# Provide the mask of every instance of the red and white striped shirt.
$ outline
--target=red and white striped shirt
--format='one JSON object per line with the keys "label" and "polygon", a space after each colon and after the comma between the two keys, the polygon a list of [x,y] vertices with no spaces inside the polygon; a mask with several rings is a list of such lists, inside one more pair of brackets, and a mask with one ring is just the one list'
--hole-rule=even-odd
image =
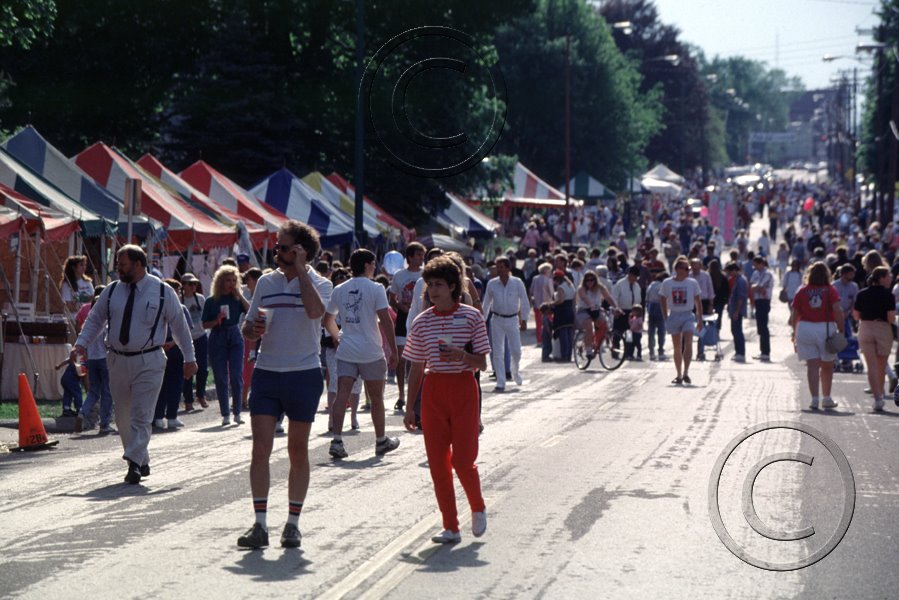
{"label": "red and white striped shirt", "polygon": [[462,349],[471,341],[470,353],[479,354],[487,354],[490,350],[489,340],[484,319],[480,311],[468,305],[458,304],[449,312],[441,312],[432,307],[423,312],[414,320],[411,330],[407,336],[402,357],[412,362],[425,362],[426,372],[441,373],[457,373],[476,370],[462,361],[445,360],[440,357],[439,346],[440,342]]}

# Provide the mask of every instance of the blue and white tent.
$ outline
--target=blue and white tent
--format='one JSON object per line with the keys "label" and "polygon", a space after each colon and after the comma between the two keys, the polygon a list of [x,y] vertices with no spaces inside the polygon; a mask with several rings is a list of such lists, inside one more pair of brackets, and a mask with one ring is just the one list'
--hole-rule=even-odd
{"label": "blue and white tent", "polygon": [[496,221],[447,192],[446,196],[449,201],[448,207],[438,212],[435,216],[436,221],[456,237],[494,237],[501,226]]}
{"label": "blue and white tent", "polygon": [[[80,205],[110,221],[119,223],[120,235],[126,235],[127,223],[123,202],[98,184],[58,150],[50,144],[31,126],[27,126],[18,133],[5,141],[2,145],[13,157],[61,191]],[[136,236],[145,237],[162,226],[141,215],[133,215],[133,231]]]}
{"label": "blue and white tent", "polygon": [[302,180],[287,169],[281,169],[248,190],[258,199],[284,213],[287,217],[307,224],[312,227],[319,233],[323,247],[348,244],[352,244],[354,237],[354,225],[351,219]]}

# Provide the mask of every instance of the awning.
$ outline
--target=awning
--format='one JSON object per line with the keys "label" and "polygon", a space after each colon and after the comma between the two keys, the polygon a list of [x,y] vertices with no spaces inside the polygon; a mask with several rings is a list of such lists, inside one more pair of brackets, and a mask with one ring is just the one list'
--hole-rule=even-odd
{"label": "awning", "polygon": [[[364,196],[365,208],[366,212],[371,211],[377,220],[386,224],[400,231],[404,241],[409,242],[413,236],[413,231],[404,225],[371,200],[368,196]],[[345,179],[335,172],[326,176],[328,180],[350,199],[355,199],[355,188]]]}
{"label": "awning", "polygon": [[500,230],[501,225],[491,218],[472,207],[462,200],[447,192],[446,197],[449,201],[449,205],[435,215],[435,220],[442,226],[457,236],[492,237]]}
{"label": "awning", "polygon": [[6,239],[18,233],[25,225],[25,219],[18,211],[0,204],[0,238]]}
{"label": "awning", "polygon": [[644,177],[641,181],[641,186],[650,192],[657,194],[676,195],[681,193],[682,189],[680,185],[658,179]]}
{"label": "awning", "polygon": [[178,250],[184,251],[192,244],[196,244],[202,248],[231,247],[238,238],[235,231],[213,219],[181,199],[168,193],[147,173],[117,150],[98,142],[83,151],[75,157],[75,164],[119,199],[124,199],[126,180],[130,178],[141,179],[142,188],[140,212],[161,222],[166,229],[168,238]]}
{"label": "awning", "polygon": [[219,205],[167,168],[156,158],[150,154],[146,154],[138,160],[137,164],[156,179],[158,184],[171,194],[177,194],[184,200],[210,217],[219,221],[223,224],[234,229],[240,234],[241,228],[245,228],[254,248],[261,249],[264,245],[268,233],[262,225],[252,221],[248,221],[226,208]]}
{"label": "awning", "polygon": [[38,203],[75,219],[81,223],[82,234],[86,237],[96,237],[113,232],[113,224],[96,213],[81,205],[16,158],[4,149],[0,148],[0,183],[4,184],[9,188]]}
{"label": "awning", "polygon": [[[542,208],[554,207],[555,208],[564,208],[567,202],[563,199],[544,199],[534,198],[512,197],[503,197],[503,203],[512,206],[519,207]],[[571,197],[568,205],[576,207],[583,205],[583,201]]]}
{"label": "awning", "polygon": [[[7,151],[23,164],[52,184],[80,205],[111,221],[119,223],[119,235],[125,236],[127,229],[127,217],[124,213],[124,203],[95,182],[57,149],[50,144],[32,126],[28,126],[2,144]],[[152,236],[155,229],[162,226],[158,223],[152,223],[146,216],[137,215],[133,220],[133,233],[142,238]]]}
{"label": "awning", "polygon": [[263,224],[272,235],[270,239],[274,241],[278,229],[287,219],[286,215],[272,207],[261,203],[246,190],[201,160],[196,162],[179,174],[181,178],[220,205],[234,212],[238,215],[255,223]]}
{"label": "awning", "polygon": [[[355,228],[355,199],[348,196],[344,193],[333,183],[318,172],[311,172],[301,179],[305,183],[349,219]],[[379,220],[370,208],[363,205],[363,228],[370,238],[375,238],[382,236],[387,239],[399,239],[400,232],[385,222]]]}
{"label": "awning", "polygon": [[0,182],[0,203],[7,208],[16,212],[23,219],[26,230],[30,235],[38,231],[43,231],[42,238],[47,241],[57,241],[66,240],[80,229],[79,222],[74,218],[51,207],[46,206],[28,198]]}
{"label": "awning", "polygon": [[642,175],[643,180],[647,178],[677,184],[683,184],[685,181],[684,177],[678,174],[663,164],[660,163]]}
{"label": "awning", "polygon": [[249,192],[266,204],[285,214],[288,218],[297,220],[314,228],[320,235],[322,247],[352,244],[354,237],[354,226],[350,218],[298,177],[286,169],[281,169],[251,188]]}

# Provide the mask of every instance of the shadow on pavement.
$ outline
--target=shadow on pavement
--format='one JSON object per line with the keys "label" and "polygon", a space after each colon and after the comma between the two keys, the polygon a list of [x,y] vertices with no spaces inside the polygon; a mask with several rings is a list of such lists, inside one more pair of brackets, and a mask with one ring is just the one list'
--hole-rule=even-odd
{"label": "shadow on pavement", "polygon": [[813,415],[819,415],[833,417],[844,417],[855,416],[856,413],[849,411],[826,410],[820,409],[812,409],[806,408],[801,410],[802,413]]}
{"label": "shadow on pavement", "polygon": [[122,482],[109,485],[95,489],[83,494],[69,493],[54,494],[55,497],[65,497],[84,498],[95,501],[103,501],[116,500],[131,497],[140,497],[155,496],[180,491],[182,487],[174,487],[154,489],[147,487],[143,484],[133,485]]}
{"label": "shadow on pavement", "polygon": [[265,555],[266,550],[243,550],[239,560],[232,566],[226,566],[222,569],[238,575],[247,576],[256,581],[287,581],[312,572],[308,567],[314,563],[304,558],[302,549],[296,548],[281,549],[271,548],[269,552],[280,552],[275,560],[267,559]]}
{"label": "shadow on pavement", "polygon": [[383,457],[375,456],[359,461],[340,459],[331,459],[326,462],[321,462],[317,463],[317,466],[326,468],[331,467],[352,470],[357,470],[375,467],[383,466]]}
{"label": "shadow on pavement", "polygon": [[489,564],[478,556],[479,551],[484,542],[474,542],[470,544],[438,545],[415,554],[405,553],[401,555],[400,560],[407,563],[418,565],[418,571],[436,573],[457,571],[463,568],[483,567]]}

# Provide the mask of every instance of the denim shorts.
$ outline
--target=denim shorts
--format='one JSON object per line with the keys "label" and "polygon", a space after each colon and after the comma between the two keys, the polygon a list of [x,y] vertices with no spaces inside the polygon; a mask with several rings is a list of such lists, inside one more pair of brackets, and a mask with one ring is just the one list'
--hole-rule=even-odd
{"label": "denim shorts", "polygon": [[668,334],[677,334],[688,333],[695,334],[696,318],[692,312],[670,312],[668,317],[665,323],[665,327]]}
{"label": "denim shorts", "polygon": [[256,368],[253,372],[249,401],[251,415],[269,415],[278,418],[283,411],[290,420],[309,423],[313,422],[324,387],[321,369],[317,368],[300,371],[278,372]]}

